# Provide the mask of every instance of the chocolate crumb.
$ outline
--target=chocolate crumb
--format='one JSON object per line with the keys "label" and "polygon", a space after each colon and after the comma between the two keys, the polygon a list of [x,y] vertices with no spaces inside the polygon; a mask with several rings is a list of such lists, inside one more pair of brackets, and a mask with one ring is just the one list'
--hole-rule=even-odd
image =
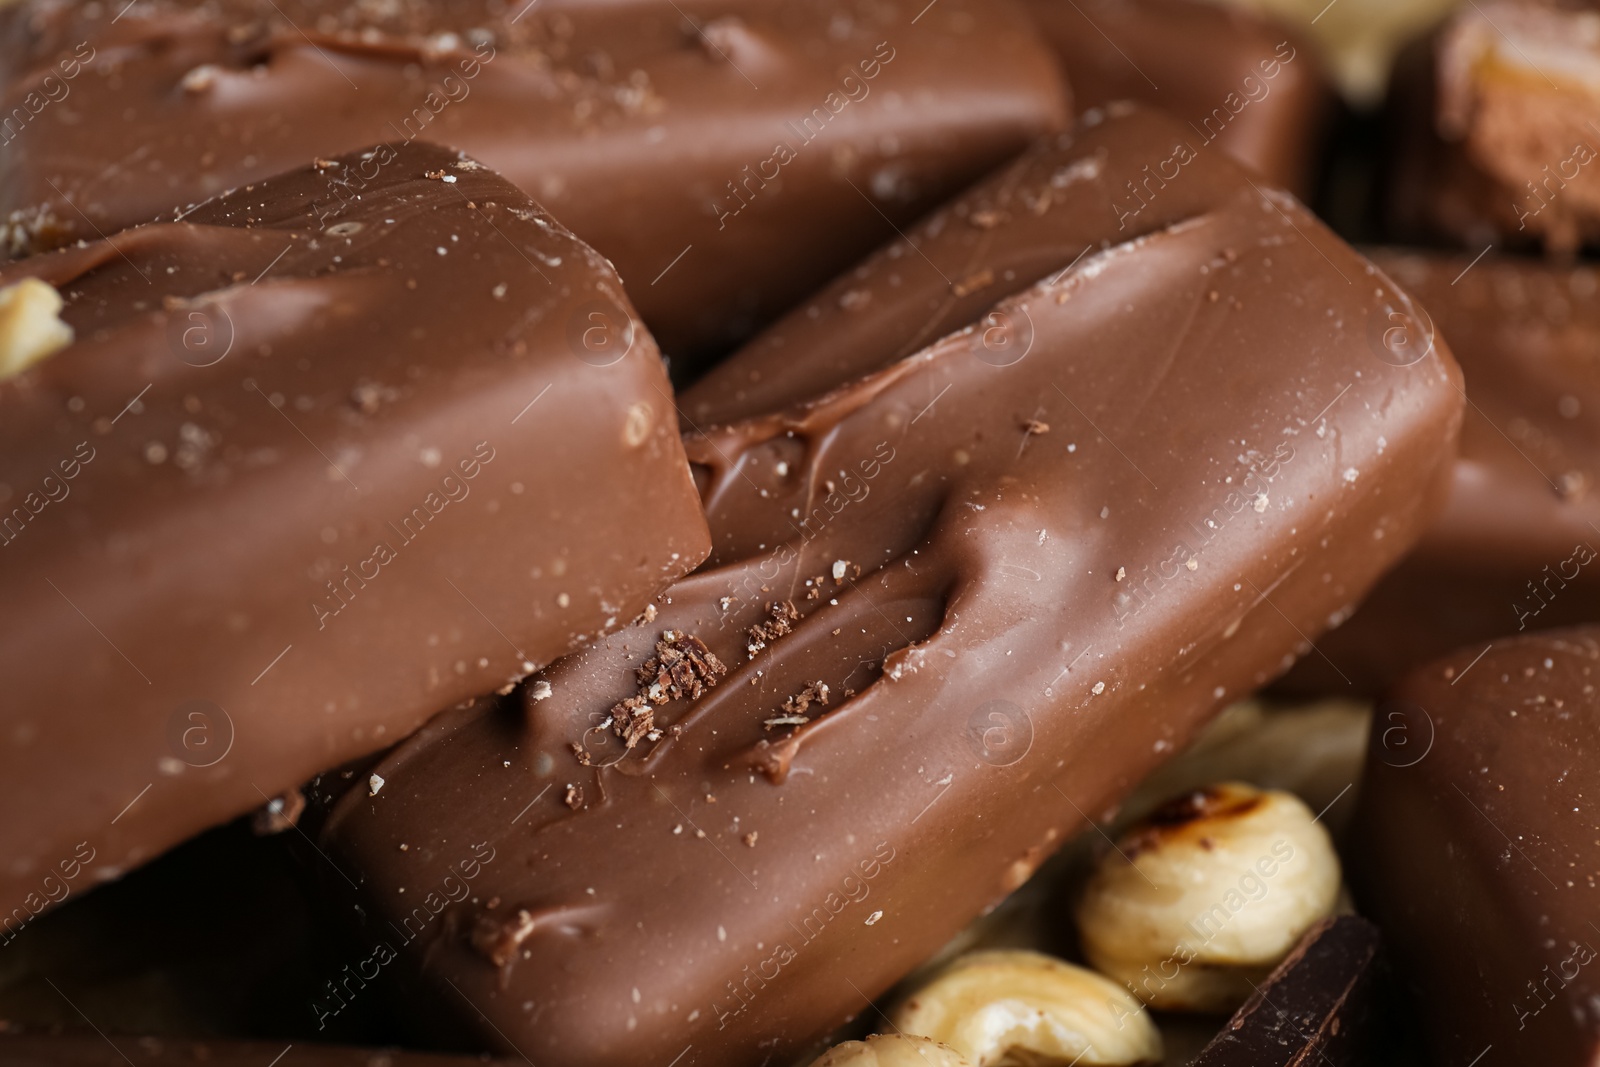
{"label": "chocolate crumb", "polygon": [[659,740],[663,734],[655,727],[653,705],[662,705],[683,697],[699,699],[728,669],[700,639],[676,630],[665,631],[655,647],[655,654],[636,670],[638,693],[612,706],[608,724],[630,750],[642,740]]}
{"label": "chocolate crumb", "polygon": [[745,834],[742,839],[744,844],[748,847],[755,847],[758,836],[758,831],[752,831]]}
{"label": "chocolate crumb", "polygon": [[274,798],[255,812],[251,824],[253,833],[259,836],[267,836],[279,833],[296,826],[298,819],[306,808],[305,797],[297,790],[291,790],[284,795]]}
{"label": "chocolate crumb", "polygon": [[564,802],[569,809],[576,810],[584,805],[584,793],[582,787],[574,784],[568,784],[565,791]]}
{"label": "chocolate crumb", "polygon": [[580,765],[587,767],[593,764],[592,758],[586,749],[580,743],[571,743],[570,747]]}
{"label": "chocolate crumb", "polygon": [[793,631],[795,624],[799,619],[799,614],[793,603],[789,601],[769,603],[770,620],[754,625],[748,629],[747,653],[752,657],[772,642]]}
{"label": "chocolate crumb", "polygon": [[521,944],[535,930],[536,920],[534,914],[525,908],[519,908],[509,920],[499,920],[491,916],[484,916],[480,918],[471,935],[471,944],[478,952],[486,957],[497,967],[503,967],[512,960]]}
{"label": "chocolate crumb", "polygon": [[952,285],[953,296],[964,297],[988,286],[994,282],[993,270],[983,269],[958,281]]}
{"label": "chocolate crumb", "polygon": [[636,671],[641,695],[658,705],[686,696],[697,700],[728,670],[700,639],[676,630],[666,631],[656,645],[656,654]]}
{"label": "chocolate crumb", "polygon": [[1049,424],[1037,419],[1030,419],[1023,422],[1023,427],[1026,433],[1030,435],[1043,435],[1049,432],[1050,428]]}

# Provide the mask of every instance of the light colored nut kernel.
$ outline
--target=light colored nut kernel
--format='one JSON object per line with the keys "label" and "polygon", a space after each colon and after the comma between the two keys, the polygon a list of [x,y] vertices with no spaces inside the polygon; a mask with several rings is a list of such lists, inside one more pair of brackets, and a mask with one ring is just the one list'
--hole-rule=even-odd
{"label": "light colored nut kernel", "polygon": [[1340,865],[1329,836],[1303,802],[1289,793],[1259,790],[1240,783],[1222,783],[1180,795],[1157,808],[1118,839],[1117,848],[1100,857],[1076,912],[1084,952],[1093,966],[1128,986],[1144,1002],[1166,1010],[1229,1011],[1243,1003],[1252,989],[1316,921],[1334,912],[1341,884]]}
{"label": "light colored nut kernel", "polygon": [[907,997],[890,1016],[898,1031],[932,1038],[957,1050],[977,1067],[1019,1063],[1106,1067],[1160,1062],[1163,1052],[1160,1035],[1141,1004],[1119,985],[1091,971],[1034,951],[1002,950],[966,954]]}
{"label": "light colored nut kernel", "polygon": [[811,1067],[973,1067],[970,1063],[954,1050],[935,1041],[920,1037],[900,1035],[873,1035],[862,1041],[851,1041],[835,1046],[812,1063]]}
{"label": "light colored nut kernel", "polygon": [[1259,788],[1285,790],[1296,795],[1315,811],[1324,812],[1321,822],[1336,836],[1355,809],[1354,798],[1346,794],[1364,761],[1372,709],[1369,703],[1332,699],[1287,706],[1269,706],[1252,700],[1229,706],[1188,749],[1150,776],[1122,806],[1117,823],[1127,826],[1170,797],[1220,781],[1244,781]]}
{"label": "light colored nut kernel", "polygon": [[49,284],[36,278],[27,278],[0,289],[0,380],[10,379],[73,341],[73,329],[58,317],[63,304],[60,294]]}

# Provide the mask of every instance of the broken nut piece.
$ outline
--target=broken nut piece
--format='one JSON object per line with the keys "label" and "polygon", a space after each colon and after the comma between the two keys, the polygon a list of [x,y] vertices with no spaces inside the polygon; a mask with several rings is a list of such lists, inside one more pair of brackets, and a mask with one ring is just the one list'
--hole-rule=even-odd
{"label": "broken nut piece", "polygon": [[851,1041],[836,1045],[812,1063],[811,1067],[973,1067],[968,1061],[952,1048],[919,1036],[892,1035],[872,1035],[861,1041]]}
{"label": "broken nut piece", "polygon": [[1128,829],[1095,867],[1077,909],[1077,923],[1086,957],[1095,968],[1125,984],[1145,1003],[1164,1010],[1217,1012],[1235,1010],[1312,925],[1336,910],[1341,882],[1340,865],[1329,835],[1302,801],[1290,793],[1260,790],[1241,783],[1221,783],[1173,797]]}
{"label": "broken nut piece", "polygon": [[65,302],[55,288],[42,280],[30,277],[0,289],[0,382],[15,376],[74,341],[73,329],[58,316]]}
{"label": "broken nut piece", "polygon": [[1034,951],[996,950],[970,953],[961,957],[910,994],[889,1017],[898,1032],[926,1036],[951,1047],[977,1067],[1007,1064],[1077,1064],[1081,1067],[1158,1063],[1164,1055],[1161,1036],[1141,1004],[1123,987],[1094,972]]}

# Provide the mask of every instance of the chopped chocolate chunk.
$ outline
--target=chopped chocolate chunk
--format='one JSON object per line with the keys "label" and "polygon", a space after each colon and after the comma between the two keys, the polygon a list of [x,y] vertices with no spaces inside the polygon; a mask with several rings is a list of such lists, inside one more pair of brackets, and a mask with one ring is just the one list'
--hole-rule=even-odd
{"label": "chopped chocolate chunk", "polygon": [[746,648],[747,653],[752,657],[771,642],[791,632],[799,618],[799,613],[791,601],[774,602],[769,605],[769,619],[750,627],[747,632],[749,638]]}
{"label": "chopped chocolate chunk", "polygon": [[658,706],[683,697],[698,699],[727,671],[726,665],[698,638],[673,629],[665,632],[656,645],[655,655],[636,670],[641,695]]}

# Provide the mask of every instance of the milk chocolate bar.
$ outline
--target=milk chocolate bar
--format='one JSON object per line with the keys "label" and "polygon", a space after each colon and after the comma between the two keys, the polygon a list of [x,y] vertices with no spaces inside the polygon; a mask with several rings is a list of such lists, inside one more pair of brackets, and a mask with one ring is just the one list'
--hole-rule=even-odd
{"label": "milk chocolate bar", "polygon": [[1584,627],[1466,647],[1409,674],[1377,708],[1352,841],[1354,883],[1366,912],[1382,927],[1400,976],[1413,990],[1434,1062],[1577,1067],[1600,1061],[1600,965],[1596,965],[1596,871],[1600,869],[1600,826],[1593,798],[1600,789],[1600,628]]}
{"label": "milk chocolate bar", "polygon": [[372,1050],[311,1045],[299,1042],[258,1042],[64,1034],[0,1034],[0,1059],[10,1067],[140,1067],[376,1067],[508,1067],[525,1061],[395,1050]]}
{"label": "milk chocolate bar", "polygon": [[[907,222],[1066,121],[1069,99],[1054,59],[1014,0],[846,0],[780,5],[718,0],[563,4],[469,0],[330,5],[311,0],[142,0],[134,7],[26,0],[0,13],[4,94],[0,106],[0,205],[14,251],[32,250],[146,221],[247,182],[378,142],[434,141],[465,149],[522,188],[615,263],[644,319],[669,353],[725,342],[786,307]],[[317,202],[319,220],[334,226],[364,192],[355,179],[331,183]]]}
{"label": "milk chocolate bar", "polygon": [[[10,608],[0,626],[0,674],[7,688],[0,723],[0,887],[0,935],[11,938],[37,913],[209,826],[266,803],[323,768],[394,743],[440,708],[507,684],[630,618],[659,590],[702,558],[708,543],[659,355],[608,264],[484,166],[443,148],[419,145],[341,156],[234,191],[174,221],[139,227],[0,269],[0,285],[59,289],[74,342],[0,386],[0,595]],[[366,193],[331,228],[318,230],[315,209],[332,181],[353,171],[367,176]]]}
{"label": "milk chocolate bar", "polygon": [[1487,243],[1541,246],[1563,257],[1600,238],[1600,130],[1593,119],[1600,107],[1600,13],[1590,4],[1524,0],[1497,0],[1464,6],[1435,36],[1407,51],[1397,75],[1393,111],[1397,132],[1391,215],[1401,240],[1443,235],[1478,249]]}
{"label": "milk chocolate bar", "polygon": [[1198,0],[1030,0],[1029,9],[1067,67],[1078,107],[1100,106],[1121,99],[1134,99],[1159,107],[1188,122],[1199,142],[1217,146],[1261,173],[1268,181],[1307,197],[1311,191],[1325,126],[1332,113],[1333,86],[1302,35],[1255,13]]}
{"label": "milk chocolate bar", "polygon": [[1600,344],[1600,272],[1593,267],[1555,268],[1524,258],[1458,256],[1374,249],[1372,258],[1421,302],[1431,317],[1431,330],[1448,338],[1463,369],[1469,402],[1447,506],[1415,550],[1381,583],[1350,620],[1318,643],[1328,658],[1303,661],[1288,681],[1301,690],[1379,692],[1411,668],[1458,647],[1526,631],[1600,620],[1600,389],[1600,370],[1593,357]]}
{"label": "milk chocolate bar", "polygon": [[1387,1041],[1383,999],[1385,991],[1380,936],[1375,925],[1353,915],[1325,919],[1306,933],[1300,942],[1189,1065],[1195,1067],[1366,1067],[1379,1062]]}
{"label": "milk chocolate bar", "polygon": [[[1441,345],[1403,369],[1374,354],[1367,325],[1411,301],[1286,195],[1261,192],[1220,152],[1191,159],[1168,191],[1192,205],[1168,226],[1083,257],[1059,233],[1116,226],[1117,174],[1171,157],[1186,128],[1133,105],[1089,117],[1077,138],[1044,146],[848,274],[851,298],[802,305],[792,321],[830,320],[814,344],[797,330],[739,370],[829,367],[837,349],[859,367],[775,393],[769,410],[688,433],[713,532],[713,557],[627,629],[553,665],[520,690],[520,706],[440,720],[377,764],[382,793],[347,792],[322,833],[328,855],[363,879],[371,942],[394,955],[388,973],[410,980],[419,1022],[466,1025],[478,1039],[546,1064],[773,1063],[843,1023],[1026,878],[1089,817],[1099,818],[1226,701],[1270,678],[1422,531],[1447,468],[1461,404],[1454,365]],[[951,293],[915,242],[943,228],[984,234],[970,271],[997,281],[981,308],[940,337],[918,340],[916,315],[883,325],[903,293],[910,307]],[[996,186],[1012,197],[991,217]]]}

